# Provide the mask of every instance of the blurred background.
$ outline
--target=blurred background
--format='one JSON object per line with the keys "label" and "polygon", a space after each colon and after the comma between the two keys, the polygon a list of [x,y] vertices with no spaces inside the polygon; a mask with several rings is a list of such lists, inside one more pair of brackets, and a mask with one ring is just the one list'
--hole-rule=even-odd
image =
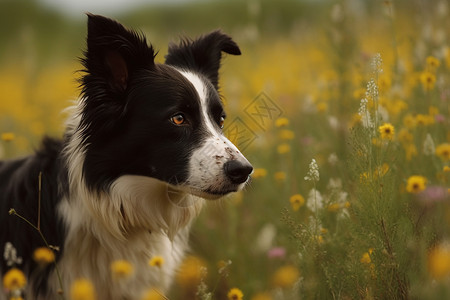
{"label": "blurred background", "polygon": [[[61,110],[78,96],[77,78],[80,67],[78,60],[85,46],[86,24],[85,12],[103,14],[115,18],[127,26],[142,31],[159,52],[157,60],[163,62],[168,42],[176,42],[183,36],[193,37],[220,28],[232,36],[243,50],[243,57],[230,57],[224,65],[223,73],[225,101],[230,100],[228,109],[238,112],[263,92],[282,107],[284,113],[295,112],[306,104],[317,101],[322,109],[331,108],[347,113],[353,91],[348,82],[361,83],[365,74],[359,72],[374,53],[381,53],[385,61],[392,61],[404,51],[411,57],[435,52],[440,56],[448,36],[448,1],[383,1],[279,0],[220,1],[178,0],[173,1],[151,0],[114,1],[2,0],[0,4],[0,84],[2,92],[0,106],[0,127],[2,132],[15,131],[18,152],[26,153],[44,133],[59,134],[63,130]],[[337,84],[343,93],[339,102],[330,103],[326,97],[318,98],[318,92],[332,93]],[[397,67],[408,67],[405,62],[397,61]],[[345,71],[345,81],[336,76]]]}
{"label": "blurred background", "polygon": [[[436,300],[449,296],[450,250],[446,247],[436,264],[448,266],[436,276],[430,249],[449,240],[449,204],[441,204],[439,219],[426,208],[431,221],[426,232],[406,228],[422,228],[416,216],[417,206],[405,189],[407,176],[419,173],[446,191],[449,183],[446,155],[428,157],[422,145],[428,133],[436,145],[450,143],[449,102],[450,35],[449,0],[191,0],[117,0],[113,1],[65,0],[0,0],[0,158],[11,158],[31,153],[43,135],[61,136],[64,130],[65,108],[78,98],[79,59],[85,47],[86,12],[102,14],[118,20],[127,27],[142,31],[159,53],[156,60],[163,63],[168,43],[179,41],[182,36],[194,37],[219,28],[233,37],[242,50],[242,57],[226,56],[221,71],[221,89],[228,114],[225,134],[239,146],[256,168],[252,182],[245,192],[209,205],[195,224],[192,235],[192,252],[179,275],[170,299],[208,299],[208,292],[216,299],[226,299],[229,288],[238,287],[247,299],[359,299],[423,297]],[[351,128],[361,125],[360,99],[369,98],[369,108],[374,108],[367,84],[373,78],[377,85],[377,117],[392,124],[399,135],[388,150],[382,147],[388,168],[378,158],[377,163],[394,175],[383,186],[394,185],[388,199],[404,199],[387,210],[394,212],[386,223],[375,220],[374,227],[366,226],[361,217],[380,216],[380,207],[370,206],[378,213],[370,215],[357,205],[359,177],[367,171],[351,172],[350,168],[361,156],[355,155]],[[321,168],[320,180],[312,182],[304,180],[313,157]],[[317,190],[323,194],[323,214],[306,204],[311,196],[317,200]],[[387,224],[388,236],[375,224]],[[379,188],[380,176],[371,177]],[[367,196],[379,190],[375,188],[364,192]],[[319,219],[323,226],[310,229]],[[370,147],[383,146],[374,139]],[[376,53],[382,58],[373,67]],[[442,199],[449,200],[445,191]],[[256,112],[265,113],[263,119]],[[306,231],[304,224],[312,225]]]}

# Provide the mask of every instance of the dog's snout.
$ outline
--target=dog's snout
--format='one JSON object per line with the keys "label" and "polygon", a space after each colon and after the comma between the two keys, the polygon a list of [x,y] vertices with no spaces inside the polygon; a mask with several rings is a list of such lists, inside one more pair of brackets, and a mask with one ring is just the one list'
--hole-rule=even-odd
{"label": "dog's snout", "polygon": [[237,160],[232,160],[227,162],[223,165],[226,176],[233,182],[233,183],[238,184],[244,183],[248,178],[248,176],[252,173],[253,169],[253,167],[247,162],[241,162]]}

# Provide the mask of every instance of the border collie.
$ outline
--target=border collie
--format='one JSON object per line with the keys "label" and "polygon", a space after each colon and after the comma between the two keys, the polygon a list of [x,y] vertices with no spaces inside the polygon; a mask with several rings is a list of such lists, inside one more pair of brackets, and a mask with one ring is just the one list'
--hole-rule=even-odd
{"label": "border collie", "polygon": [[[218,89],[218,76],[222,53],[240,55],[240,49],[230,37],[220,31],[214,31],[195,40],[183,40],[179,45],[171,44],[164,64],[155,63],[155,51],[142,34],[126,29],[116,21],[100,16],[88,14],[87,48],[81,61],[84,67],[81,83],[81,99],[70,111],[64,138],[60,140],[45,138],[42,147],[32,156],[12,161],[0,162],[0,251],[9,247],[15,251],[13,260],[6,252],[1,264],[2,276],[12,267],[22,270],[27,277],[27,287],[23,292],[26,299],[57,299],[60,288],[57,271],[61,274],[63,292],[68,295],[72,283],[81,277],[90,280],[94,285],[98,299],[138,299],[152,287],[166,293],[187,247],[190,224],[199,212],[205,199],[215,199],[244,188],[252,171],[252,166],[222,132],[225,115]],[[32,260],[33,251],[44,244],[39,232],[18,217],[7,213],[12,209],[35,225],[40,219],[40,230],[50,245],[58,246],[60,251],[55,251],[57,270],[52,263],[44,268]],[[109,268],[114,260],[126,260],[134,266],[134,273],[125,281],[115,281]],[[163,257],[164,263],[160,269],[148,265],[149,260],[156,255]],[[4,299],[9,291],[0,292],[0,298]]]}

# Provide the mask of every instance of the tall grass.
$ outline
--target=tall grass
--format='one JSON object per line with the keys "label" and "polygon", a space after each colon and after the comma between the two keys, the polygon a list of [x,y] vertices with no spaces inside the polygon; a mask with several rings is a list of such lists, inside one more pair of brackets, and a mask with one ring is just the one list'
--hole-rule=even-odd
{"label": "tall grass", "polygon": [[[194,225],[191,240],[192,252],[177,277],[170,299],[226,299],[234,286],[242,291],[245,299],[442,299],[450,297],[450,66],[448,4],[444,1],[372,1],[355,6],[349,0],[306,6],[317,18],[295,18],[294,5],[288,21],[274,32],[267,33],[270,22],[281,18],[271,15],[266,2],[262,1],[260,12],[256,9],[249,19],[236,27],[226,24],[242,47],[243,57],[226,57],[223,65],[221,85],[229,117],[225,133],[237,119],[251,141],[243,150],[256,169],[251,183],[244,191],[219,202],[210,203]],[[58,113],[78,92],[72,74],[79,66],[64,61],[53,68],[31,68],[25,63],[18,67],[3,61],[0,73],[1,98],[0,105],[0,131],[4,133],[1,147],[4,158],[26,153],[44,132],[60,133],[62,118]],[[275,115],[266,118],[263,127],[252,113],[252,105],[259,103],[261,96],[279,109]],[[308,175],[313,158],[317,165],[319,177]],[[251,14],[247,11],[239,11],[243,16]]]}

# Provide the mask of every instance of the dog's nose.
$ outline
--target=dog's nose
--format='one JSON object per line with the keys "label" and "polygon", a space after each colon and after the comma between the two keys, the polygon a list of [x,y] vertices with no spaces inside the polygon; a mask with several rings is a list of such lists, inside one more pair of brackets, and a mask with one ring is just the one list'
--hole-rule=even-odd
{"label": "dog's nose", "polygon": [[241,162],[237,160],[233,160],[226,162],[224,165],[224,169],[225,173],[230,180],[234,183],[236,184],[240,184],[246,181],[253,170],[253,167],[247,162]]}

